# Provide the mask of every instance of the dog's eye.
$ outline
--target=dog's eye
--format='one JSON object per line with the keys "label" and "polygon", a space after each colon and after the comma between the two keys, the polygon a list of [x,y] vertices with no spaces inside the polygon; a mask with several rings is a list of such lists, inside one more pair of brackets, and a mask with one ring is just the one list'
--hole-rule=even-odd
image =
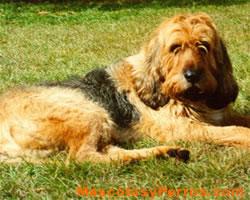
{"label": "dog's eye", "polygon": [[181,44],[174,44],[170,46],[169,51],[175,54],[178,53],[178,52],[181,48]]}
{"label": "dog's eye", "polygon": [[198,49],[199,49],[200,53],[204,55],[208,53],[209,49],[209,44],[207,42],[203,42],[203,43],[197,45]]}

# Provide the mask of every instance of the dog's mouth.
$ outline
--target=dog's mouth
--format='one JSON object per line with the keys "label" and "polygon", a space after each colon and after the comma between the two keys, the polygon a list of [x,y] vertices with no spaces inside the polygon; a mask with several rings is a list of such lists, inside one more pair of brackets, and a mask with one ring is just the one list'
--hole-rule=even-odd
{"label": "dog's mouth", "polygon": [[194,85],[190,87],[181,93],[179,97],[182,99],[186,99],[192,101],[200,101],[204,99],[205,98],[205,94],[203,90],[202,90],[198,87]]}

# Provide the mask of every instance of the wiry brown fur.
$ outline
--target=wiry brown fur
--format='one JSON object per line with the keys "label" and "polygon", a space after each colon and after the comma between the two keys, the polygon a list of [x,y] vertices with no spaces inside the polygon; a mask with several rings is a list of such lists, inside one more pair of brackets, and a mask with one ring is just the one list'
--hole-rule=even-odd
{"label": "wiry brown fur", "polygon": [[[167,155],[181,157],[189,152],[180,150],[176,147],[161,146],[136,150],[126,150],[113,145],[117,143],[139,139],[143,137],[150,137],[163,143],[176,140],[207,141],[225,145],[232,145],[250,148],[250,118],[245,116],[239,116],[230,110],[229,104],[235,100],[238,92],[238,87],[233,77],[231,64],[225,47],[211,19],[205,14],[198,14],[194,15],[180,15],[164,22],[154,33],[151,39],[138,54],[127,58],[109,67],[107,71],[116,85],[118,91],[126,93],[129,101],[134,105],[140,114],[140,120],[127,129],[119,129],[114,123],[108,113],[101,105],[88,99],[83,92],[77,89],[58,87],[34,87],[26,89],[16,89],[3,94],[0,100],[0,153],[2,160],[9,161],[19,158],[33,155],[43,157],[57,150],[68,149],[69,157],[81,161],[105,162],[116,161],[129,162],[135,160],[146,159],[152,156]],[[196,89],[189,98],[185,96],[185,92],[190,89],[190,85],[183,76],[183,71],[190,68],[202,70],[201,80],[195,85]]]}
{"label": "wiry brown fur", "polygon": [[179,149],[177,147],[173,148],[165,146],[161,146],[147,149],[135,150],[127,150],[111,145],[116,137],[121,134],[116,129],[106,110],[94,103],[86,99],[82,91],[56,87],[33,87],[35,88],[13,90],[3,95],[1,99],[1,126],[0,151],[2,160],[10,162],[17,161],[20,157],[28,159],[30,161],[37,161],[39,157],[42,158],[58,150],[67,149],[69,153],[69,157],[81,161],[87,160],[94,162],[107,162],[114,161],[129,162],[134,160],[145,159],[152,156],[165,155]]}

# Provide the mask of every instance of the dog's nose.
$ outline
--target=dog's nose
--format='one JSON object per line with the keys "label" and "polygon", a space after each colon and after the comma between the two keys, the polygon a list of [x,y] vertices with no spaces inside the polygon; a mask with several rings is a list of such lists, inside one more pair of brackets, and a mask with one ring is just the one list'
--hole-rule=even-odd
{"label": "dog's nose", "polygon": [[201,78],[201,71],[199,70],[189,69],[184,71],[184,76],[188,82],[192,83],[193,84],[198,82]]}

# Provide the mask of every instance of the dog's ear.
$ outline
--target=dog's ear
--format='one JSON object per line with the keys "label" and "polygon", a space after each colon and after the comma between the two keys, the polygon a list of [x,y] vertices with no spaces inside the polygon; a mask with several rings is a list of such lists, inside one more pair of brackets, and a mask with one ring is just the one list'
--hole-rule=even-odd
{"label": "dog's ear", "polygon": [[238,93],[238,86],[236,81],[233,76],[233,71],[230,59],[225,45],[221,38],[219,41],[218,47],[215,51],[216,65],[217,65],[218,73],[216,79],[217,77],[218,84],[217,88],[214,94],[209,97],[207,101],[207,106],[213,109],[220,109],[225,107],[230,103],[235,101],[237,97]]}
{"label": "dog's ear", "polygon": [[152,83],[150,84],[146,83],[142,84],[138,91],[138,95],[140,98],[145,104],[153,109],[157,110],[158,108],[163,106],[167,104],[170,98],[162,93],[161,92],[161,86],[158,82],[158,81],[151,80],[147,80]]}
{"label": "dog's ear", "polygon": [[162,85],[165,80],[165,79],[162,74],[161,69],[161,62],[162,44],[159,40],[159,33],[155,32],[153,35],[152,39],[145,45],[141,52],[142,55],[143,53],[143,58],[142,65],[137,67],[135,74],[136,80],[136,87],[137,93],[141,100],[147,105],[154,109],[158,109],[158,108],[163,106],[167,103],[169,99],[166,95],[162,94],[161,89]]}

